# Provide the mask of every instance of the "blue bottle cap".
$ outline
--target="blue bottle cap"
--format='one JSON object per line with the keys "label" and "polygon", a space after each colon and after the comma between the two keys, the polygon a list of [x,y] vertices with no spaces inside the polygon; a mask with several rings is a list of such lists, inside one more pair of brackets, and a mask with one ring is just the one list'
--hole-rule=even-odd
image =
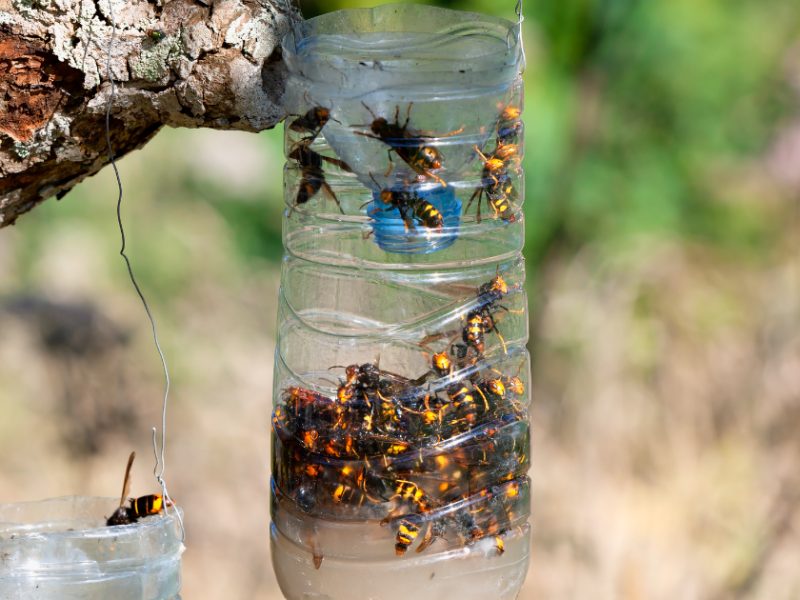
{"label": "blue bottle cap", "polygon": [[[417,218],[412,217],[413,227],[407,227],[397,208],[389,208],[380,201],[380,191],[373,191],[373,200],[367,207],[367,214],[373,219],[373,233],[375,241],[381,249],[387,252],[403,254],[422,254],[434,252],[450,247],[457,240],[463,203],[455,196],[455,188],[451,186],[439,186],[427,190],[417,189],[416,194],[433,205],[443,217],[443,228],[436,230],[429,229]],[[388,188],[394,190],[407,188]]]}

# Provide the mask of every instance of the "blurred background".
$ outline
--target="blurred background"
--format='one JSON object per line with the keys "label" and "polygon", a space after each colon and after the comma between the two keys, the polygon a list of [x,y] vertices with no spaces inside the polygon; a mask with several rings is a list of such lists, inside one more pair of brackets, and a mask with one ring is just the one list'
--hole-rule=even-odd
{"label": "blurred background", "polygon": [[[526,4],[526,246],[531,305],[533,540],[531,568],[521,600],[800,599],[800,182],[800,10],[795,0],[540,0]],[[184,561],[184,600],[277,600],[281,597],[269,566],[268,509],[270,396],[281,244],[281,127],[260,135],[165,129],[145,148],[120,162],[125,191],[123,214],[133,267],[154,312],[173,379],[169,417],[166,478],[173,496],[185,509],[189,534]],[[137,450],[132,494],[157,493],[149,431],[159,420],[164,383],[148,322],[119,256],[114,173],[106,169],[58,202],[50,200],[0,233],[0,503],[74,494],[117,495],[129,451]],[[440,0],[443,6],[513,17],[514,1]],[[371,3],[362,0],[304,0],[304,16]]]}

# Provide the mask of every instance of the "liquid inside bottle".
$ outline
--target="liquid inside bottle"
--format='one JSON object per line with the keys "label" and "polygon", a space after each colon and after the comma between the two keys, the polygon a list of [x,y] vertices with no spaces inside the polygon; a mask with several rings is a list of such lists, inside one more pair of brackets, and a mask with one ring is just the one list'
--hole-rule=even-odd
{"label": "liquid inside bottle", "polygon": [[394,4],[376,8],[339,11],[310,20],[284,42],[284,58],[290,71],[285,100],[292,113],[285,122],[285,199],[284,242],[272,426],[271,558],[284,596],[290,600],[320,600],[516,598],[527,571],[530,546],[529,456],[527,318],[523,260],[522,87],[519,75],[523,60],[517,23],[491,17],[417,5]]}

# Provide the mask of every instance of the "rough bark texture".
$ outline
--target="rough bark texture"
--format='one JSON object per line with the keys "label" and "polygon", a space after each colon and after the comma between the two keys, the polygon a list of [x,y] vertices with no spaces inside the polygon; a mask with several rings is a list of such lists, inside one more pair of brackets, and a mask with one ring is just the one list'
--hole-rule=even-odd
{"label": "rough bark texture", "polygon": [[285,73],[279,44],[293,17],[285,0],[0,0],[0,227],[15,223],[16,218],[51,196],[61,197],[84,178],[97,173],[108,161],[105,137],[105,111],[111,87],[105,72],[111,36],[111,7],[116,24],[116,37],[111,54],[111,71],[118,88],[111,110],[111,138],[117,158],[146,144],[164,124],[173,127],[206,127],[256,132],[273,127],[285,115],[282,106]]}

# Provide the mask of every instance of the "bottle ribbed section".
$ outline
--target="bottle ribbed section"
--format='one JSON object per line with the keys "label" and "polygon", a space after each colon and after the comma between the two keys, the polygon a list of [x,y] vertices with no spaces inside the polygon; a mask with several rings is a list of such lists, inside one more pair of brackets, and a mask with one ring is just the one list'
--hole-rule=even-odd
{"label": "bottle ribbed section", "polygon": [[342,11],[310,20],[284,42],[284,58],[290,70],[286,99],[293,114],[286,120],[284,190],[286,205],[272,417],[272,560],[284,595],[291,600],[366,600],[378,594],[383,599],[515,598],[526,574],[530,546],[529,399],[528,319],[522,246],[524,239],[520,54],[517,24],[485,16],[412,4]]}

